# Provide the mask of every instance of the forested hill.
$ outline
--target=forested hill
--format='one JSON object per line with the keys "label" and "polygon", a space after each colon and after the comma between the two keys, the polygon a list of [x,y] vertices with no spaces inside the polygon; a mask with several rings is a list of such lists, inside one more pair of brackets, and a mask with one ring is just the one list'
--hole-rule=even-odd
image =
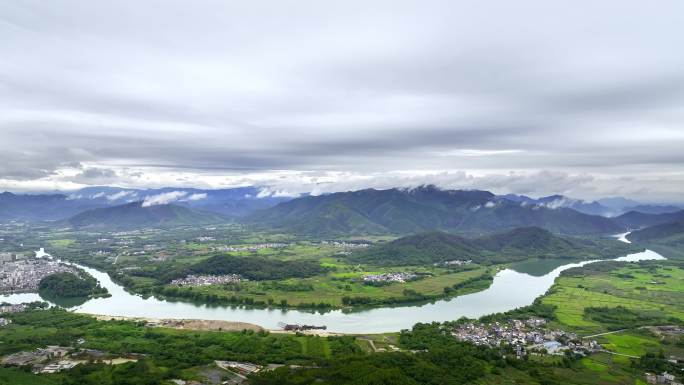
{"label": "forested hill", "polygon": [[214,213],[203,212],[171,204],[154,205],[146,207],[139,201],[127,204],[104,208],[89,210],[74,216],[67,220],[68,224],[76,228],[93,227],[122,228],[130,228],[146,226],[160,226],[193,225],[225,222],[226,218]]}
{"label": "forested hill", "polygon": [[312,236],[325,236],[371,234],[406,234],[436,230],[477,234],[489,233],[525,226],[535,226],[544,228],[555,233],[572,234],[595,234],[618,233],[624,228],[609,218],[585,214],[566,208],[555,209],[502,199],[487,191],[469,190],[442,190],[432,186],[424,186],[413,189],[364,190],[298,198],[258,212],[247,218],[248,223],[262,227],[280,229]]}
{"label": "forested hill", "polygon": [[634,211],[629,212],[614,218],[614,221],[628,229],[637,229],[667,223],[680,222],[684,221],[684,210],[670,213],[655,214],[651,214]]}
{"label": "forested hill", "polygon": [[628,239],[634,242],[641,242],[658,241],[673,237],[679,237],[684,238],[684,221],[680,221],[678,222],[673,222],[656,225],[632,232],[628,235]]}
{"label": "forested hill", "polygon": [[96,279],[91,276],[84,273],[82,276],[69,272],[62,272],[49,275],[41,280],[39,284],[39,292],[49,298],[64,297],[79,297],[102,296],[107,295],[107,289],[100,286]]}
{"label": "forested hill", "polygon": [[623,243],[613,239],[587,239],[557,236],[544,229],[533,227],[527,227],[483,237],[467,238],[442,232],[431,232],[403,237],[390,242],[355,252],[348,257],[354,262],[385,266],[402,265],[420,265],[438,263],[453,260],[472,260],[477,263],[504,263],[533,258],[560,258],[597,259],[612,258],[642,250],[639,247]]}
{"label": "forested hill", "polygon": [[631,241],[637,244],[647,245],[645,246],[656,251],[669,259],[684,259],[684,221],[663,223],[632,232],[626,237]]}

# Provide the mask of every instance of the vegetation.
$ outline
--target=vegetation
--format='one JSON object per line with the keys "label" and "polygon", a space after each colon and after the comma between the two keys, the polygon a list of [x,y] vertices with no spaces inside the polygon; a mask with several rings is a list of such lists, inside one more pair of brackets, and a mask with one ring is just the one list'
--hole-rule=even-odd
{"label": "vegetation", "polygon": [[635,229],[673,222],[679,222],[684,220],[684,210],[680,210],[680,211],[656,214],[652,213],[646,213],[635,211],[631,211],[614,218],[614,221],[629,229]]}
{"label": "vegetation", "polygon": [[42,279],[39,284],[39,292],[47,298],[64,297],[80,297],[103,296],[108,294],[107,289],[100,286],[95,278],[83,272],[78,275],[70,272],[60,272],[48,276]]}
{"label": "vegetation", "polygon": [[455,270],[449,270],[441,268],[423,268],[423,274],[420,279],[404,283],[391,283],[381,286],[363,284],[362,276],[377,271],[345,271],[355,269],[350,266],[337,263],[338,270],[308,278],[295,278],[279,280],[241,282],[234,284],[194,287],[156,286],[151,289],[153,293],[169,297],[184,298],[202,302],[279,307],[297,307],[322,309],[337,308],[344,306],[379,306],[401,303],[427,301],[469,293],[485,289],[491,284],[493,276],[487,268],[477,267]]}
{"label": "vegetation", "polygon": [[557,279],[555,284],[541,300],[543,304],[556,306],[555,316],[559,322],[567,327],[581,332],[592,333],[663,323],[669,324],[684,322],[684,266],[679,262],[650,261],[637,263],[601,262],[567,270]]}
{"label": "vegetation", "polygon": [[628,236],[629,240],[635,243],[645,245],[654,250],[671,259],[675,259],[684,260],[684,219],[676,222],[670,222],[656,225],[632,232]]}
{"label": "vegetation", "polygon": [[230,274],[237,274],[244,278],[252,280],[277,280],[289,278],[304,278],[322,273],[325,269],[317,263],[309,261],[284,261],[274,260],[258,257],[244,258],[225,255],[216,255],[214,256],[185,268],[169,272],[162,275],[161,280],[167,282],[175,278],[183,277],[189,274],[211,274],[215,275]]}
{"label": "vegetation", "polygon": [[440,232],[434,232],[408,236],[355,253],[350,256],[350,261],[379,265],[414,265],[438,263],[456,259],[469,260],[482,264],[508,263],[533,258],[560,258],[587,259],[612,258],[641,250],[640,248],[611,239],[586,239],[556,236],[545,230],[534,227],[523,227],[506,232],[478,238],[466,238],[456,235]]}
{"label": "vegetation", "polygon": [[584,309],[585,319],[604,325],[608,330],[617,330],[629,328],[633,328],[650,325],[662,325],[683,323],[678,317],[666,317],[660,311],[650,310],[635,310],[619,305],[615,307],[588,307]]}

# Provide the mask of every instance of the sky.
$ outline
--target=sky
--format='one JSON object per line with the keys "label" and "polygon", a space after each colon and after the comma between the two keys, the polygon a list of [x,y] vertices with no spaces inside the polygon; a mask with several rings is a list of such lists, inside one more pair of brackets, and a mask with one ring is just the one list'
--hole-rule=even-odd
{"label": "sky", "polygon": [[50,1],[0,0],[0,190],[33,191],[71,190],[94,184],[141,188],[167,186],[213,188],[259,185],[281,194],[314,193],[433,184],[447,188],[479,188],[501,193],[520,193],[535,196],[558,193],[585,199],[619,195],[646,201],[684,202],[684,2],[679,0],[643,1],[620,0],[416,1],[204,1]]}

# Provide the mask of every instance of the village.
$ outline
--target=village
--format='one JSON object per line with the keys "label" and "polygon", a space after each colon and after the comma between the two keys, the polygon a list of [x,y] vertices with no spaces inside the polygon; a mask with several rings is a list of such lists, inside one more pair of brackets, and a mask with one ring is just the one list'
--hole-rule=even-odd
{"label": "village", "polygon": [[321,241],[320,244],[339,248],[350,249],[366,248],[370,246],[370,244],[368,243],[358,242],[336,241]]}
{"label": "village", "polygon": [[468,265],[472,263],[472,262],[471,258],[467,260],[451,260],[432,264],[434,265],[432,266],[459,266]]}
{"label": "village", "polygon": [[240,283],[243,279],[239,275],[233,274],[228,274],[226,275],[187,275],[186,277],[172,280],[170,285],[183,286],[202,286],[222,284],[231,283]]}
{"label": "village", "polygon": [[367,284],[390,283],[394,282],[403,283],[416,279],[417,275],[413,273],[405,272],[396,272],[394,273],[388,273],[365,275],[363,277],[363,282]]}
{"label": "village", "polygon": [[290,244],[284,243],[264,243],[262,244],[258,244],[246,246],[226,246],[216,247],[215,250],[221,252],[254,252],[263,249],[269,249],[267,248],[275,249],[284,248],[290,246]]}
{"label": "village", "polygon": [[531,318],[526,320],[513,319],[507,322],[496,322],[485,324],[472,322],[461,324],[452,331],[452,335],[458,340],[470,342],[476,345],[483,345],[495,348],[503,346],[511,347],[515,351],[517,358],[521,359],[529,353],[562,354],[567,351],[583,355],[602,350],[601,346],[594,340],[581,340],[576,334],[558,330],[547,330],[546,325],[546,320],[539,318]]}

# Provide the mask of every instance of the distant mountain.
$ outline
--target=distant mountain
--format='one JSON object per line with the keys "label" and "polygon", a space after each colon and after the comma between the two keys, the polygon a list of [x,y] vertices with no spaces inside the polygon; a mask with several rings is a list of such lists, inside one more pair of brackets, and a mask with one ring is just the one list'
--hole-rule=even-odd
{"label": "distant mountain", "polygon": [[535,199],[524,195],[506,194],[499,197],[523,204],[538,205],[550,208],[569,208],[586,214],[613,217],[632,211],[654,214],[670,213],[682,210],[682,208],[672,205],[653,205],[641,204],[636,201],[619,197],[600,199],[596,201],[589,201],[567,197],[562,195],[552,195]]}
{"label": "distant mountain", "polygon": [[631,241],[637,244],[646,246],[650,249],[652,249],[669,259],[680,260],[684,260],[684,220],[678,220],[678,221],[659,224],[641,229],[628,234],[627,238]]}
{"label": "distant mountain", "polygon": [[664,205],[656,204],[643,204],[637,201],[620,197],[614,197],[612,198],[607,198],[599,199],[597,202],[613,211],[615,214],[611,216],[621,215],[633,211],[650,214],[657,214],[670,213],[682,210],[683,208],[672,205],[662,204]]}
{"label": "distant mountain", "polygon": [[29,195],[30,194],[15,194],[8,192],[0,193],[0,221],[16,220],[33,221],[52,221],[66,218],[79,212],[98,206],[89,202],[79,202],[68,199],[67,195],[59,194]]}
{"label": "distant mountain", "polygon": [[523,203],[523,202],[532,204],[536,204],[537,200],[528,196],[524,195],[510,194],[504,194],[506,195],[501,195],[498,197],[514,202]]}
{"label": "distant mountain", "polygon": [[171,204],[154,205],[146,207],[140,201],[117,206],[88,210],[70,218],[65,222],[76,228],[130,228],[164,226],[197,225],[226,222],[226,218],[218,214],[199,211]]}
{"label": "distant mountain", "polygon": [[629,212],[614,218],[614,221],[627,229],[636,229],[667,223],[680,221],[684,221],[684,209],[673,213],[655,214],[651,214],[634,211]]}
{"label": "distant mountain", "polygon": [[179,206],[213,212],[232,217],[241,217],[261,209],[269,208],[277,204],[292,199],[254,186],[237,188],[212,190],[185,188],[131,189],[101,186],[103,187],[88,187],[66,194],[15,194],[7,192],[0,194],[0,221],[16,220],[37,221],[49,221],[62,220],[89,209],[119,206],[123,204],[153,199],[166,203],[172,203]]}
{"label": "distant mountain", "polygon": [[239,217],[247,215],[257,210],[271,207],[279,203],[292,199],[291,197],[278,195],[256,186],[221,189],[204,189],[167,187],[155,189],[130,189],[114,187],[89,187],[70,193],[69,199],[84,202],[92,202],[102,207],[112,206],[165,196],[169,199],[167,203],[214,212],[230,216]]}
{"label": "distant mountain", "polygon": [[684,219],[683,221],[663,223],[632,232],[628,235],[628,239],[633,242],[650,242],[667,240],[667,238],[677,238],[681,239],[684,245]]}
{"label": "distant mountain", "polygon": [[671,205],[639,205],[632,207],[625,208],[625,212],[633,211],[650,214],[661,214],[672,213],[683,210],[682,208],[677,206]]}
{"label": "distant mountain", "polygon": [[482,234],[525,226],[538,226],[557,233],[574,234],[599,234],[623,231],[622,227],[607,218],[584,214],[568,208],[553,208],[537,205],[527,205],[500,198],[489,192],[476,190],[442,190],[432,186],[423,186],[415,189],[397,189],[379,190],[371,189],[298,198],[255,213],[246,218],[246,222],[254,225],[285,230],[307,235],[320,236],[373,234],[405,234],[437,230],[454,232]]}
{"label": "distant mountain", "polygon": [[554,195],[543,197],[536,199],[523,195],[508,194],[500,196],[501,198],[527,205],[536,205],[554,209],[559,208],[569,208],[583,213],[592,215],[611,216],[619,212],[607,207],[606,207],[595,201],[587,201],[579,199],[570,198],[562,195]]}
{"label": "distant mountain", "polygon": [[636,251],[639,249],[612,239],[591,240],[557,236],[546,230],[536,227],[524,227],[483,237],[467,238],[442,232],[431,232],[408,236],[383,244],[355,252],[349,257],[353,262],[375,265],[421,265],[437,263],[453,260],[472,260],[477,263],[503,263],[533,258],[575,258],[579,259],[610,258]]}
{"label": "distant mountain", "polygon": [[637,206],[641,204],[640,202],[622,197],[610,197],[606,198],[602,198],[597,200],[597,202],[604,206],[617,211],[623,212],[627,208]]}

